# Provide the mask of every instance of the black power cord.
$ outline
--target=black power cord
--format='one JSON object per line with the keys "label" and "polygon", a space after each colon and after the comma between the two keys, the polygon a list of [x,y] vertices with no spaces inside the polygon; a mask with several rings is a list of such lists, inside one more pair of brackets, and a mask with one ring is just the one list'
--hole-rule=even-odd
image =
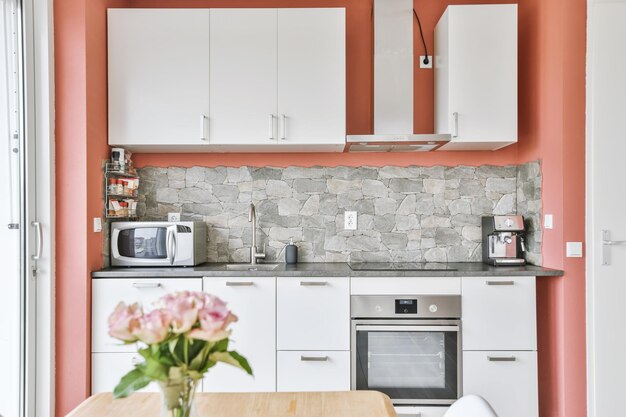
{"label": "black power cord", "polygon": [[417,13],[416,13],[415,9],[413,9],[413,13],[417,21],[422,41],[425,53],[425,57],[423,61],[423,65],[428,65],[430,62],[427,47],[424,36],[421,23]]}

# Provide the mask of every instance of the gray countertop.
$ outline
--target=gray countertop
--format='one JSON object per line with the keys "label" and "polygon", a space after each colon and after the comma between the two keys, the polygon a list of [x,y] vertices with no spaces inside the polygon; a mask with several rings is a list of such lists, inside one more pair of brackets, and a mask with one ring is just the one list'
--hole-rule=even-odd
{"label": "gray countertop", "polygon": [[337,263],[300,263],[296,265],[279,264],[277,268],[271,271],[255,270],[238,271],[226,270],[226,264],[220,263],[207,263],[192,267],[116,267],[106,268],[92,273],[92,278],[170,278],[215,277],[270,276],[285,277],[443,277],[476,276],[562,276],[563,271],[531,265],[521,266],[502,266],[496,267],[477,262],[450,263],[444,264],[448,269],[443,270],[377,271],[356,271],[351,269],[348,263]]}

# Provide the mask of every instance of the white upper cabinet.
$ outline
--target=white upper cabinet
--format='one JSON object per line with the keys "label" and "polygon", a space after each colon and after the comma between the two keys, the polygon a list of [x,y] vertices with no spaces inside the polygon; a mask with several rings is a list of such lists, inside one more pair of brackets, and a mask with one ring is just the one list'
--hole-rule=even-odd
{"label": "white upper cabinet", "polygon": [[109,144],[129,147],[149,145],[163,150],[180,145],[203,145],[206,141],[208,132],[205,118],[209,116],[209,61],[210,13],[208,9],[108,9],[108,90]]}
{"label": "white upper cabinet", "polygon": [[517,78],[517,4],[501,5],[457,5],[448,7],[436,27],[435,34],[435,133],[452,135],[451,142],[443,146],[441,150],[495,150],[516,142],[518,137]]}
{"label": "white upper cabinet", "polygon": [[315,9],[278,9],[278,96],[279,142],[283,145],[336,145],[336,150],[343,150],[345,144],[346,122],[345,9],[319,8]]}
{"label": "white upper cabinet", "polygon": [[346,133],[345,8],[287,9],[239,9],[109,9],[109,144],[127,147],[139,151],[168,152],[204,151],[209,152],[255,152],[340,151],[344,150]]}
{"label": "white upper cabinet", "polygon": [[211,13],[210,70],[210,103],[211,107],[210,122],[210,143],[217,145],[260,145],[265,146],[276,143],[277,85],[277,9],[212,9]]}

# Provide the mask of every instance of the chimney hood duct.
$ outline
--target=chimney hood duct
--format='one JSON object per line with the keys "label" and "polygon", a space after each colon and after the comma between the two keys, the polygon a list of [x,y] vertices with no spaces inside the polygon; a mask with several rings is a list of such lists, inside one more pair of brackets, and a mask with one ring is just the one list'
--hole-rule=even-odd
{"label": "chimney hood duct", "polygon": [[437,149],[450,141],[451,135],[413,134],[414,99],[413,94],[414,67],[413,42],[413,0],[374,0],[374,135],[347,135],[348,152],[388,152],[411,151],[429,151]]}

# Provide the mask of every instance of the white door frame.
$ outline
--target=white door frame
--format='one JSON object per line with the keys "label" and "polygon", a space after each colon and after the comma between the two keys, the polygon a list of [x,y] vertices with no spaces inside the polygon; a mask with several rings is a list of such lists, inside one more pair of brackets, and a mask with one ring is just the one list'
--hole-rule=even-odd
{"label": "white door frame", "polygon": [[[22,0],[24,43],[24,122],[26,133],[26,181],[35,191],[29,195],[26,203],[27,217],[22,226],[27,237],[26,244],[28,259],[33,252],[38,238],[30,222],[36,219],[42,226],[41,256],[35,263],[29,259],[26,277],[33,277],[31,289],[36,298],[30,306],[26,316],[30,326],[27,338],[26,353],[31,361],[27,365],[25,386],[26,392],[25,417],[54,417],[55,345],[54,334],[55,250],[55,206],[54,123],[53,0]],[[35,274],[30,270],[36,268]]]}

